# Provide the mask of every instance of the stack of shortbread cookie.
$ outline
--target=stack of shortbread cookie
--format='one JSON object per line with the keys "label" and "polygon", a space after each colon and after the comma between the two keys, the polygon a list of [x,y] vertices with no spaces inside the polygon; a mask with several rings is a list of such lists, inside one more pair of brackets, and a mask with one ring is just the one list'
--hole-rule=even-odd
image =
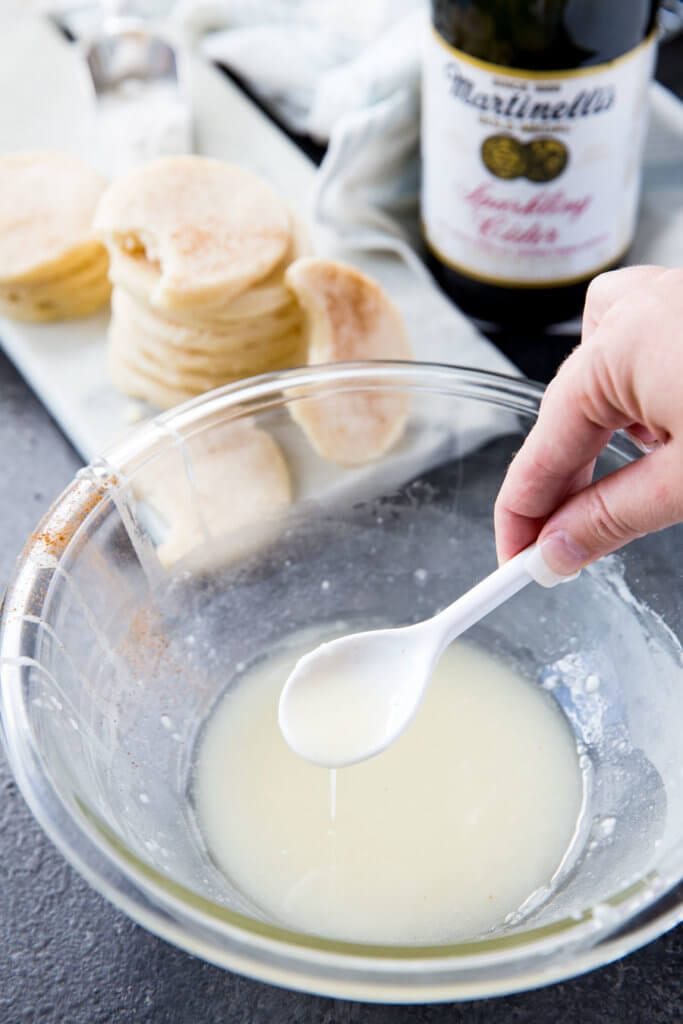
{"label": "stack of shortbread cookie", "polygon": [[109,362],[114,383],[125,393],[165,408],[215,387],[250,375],[306,363],[301,310],[283,278],[289,264],[308,251],[304,231],[269,186],[245,170],[208,158],[189,156],[155,160],[112,184],[103,195],[95,215],[95,230],[109,250],[113,286]]}
{"label": "stack of shortbread cookie", "polygon": [[71,154],[45,151],[12,154],[0,158],[0,313],[17,320],[46,322],[90,315],[108,302],[110,291],[107,250],[93,233],[92,224],[94,211],[106,184],[105,180],[85,163]]}

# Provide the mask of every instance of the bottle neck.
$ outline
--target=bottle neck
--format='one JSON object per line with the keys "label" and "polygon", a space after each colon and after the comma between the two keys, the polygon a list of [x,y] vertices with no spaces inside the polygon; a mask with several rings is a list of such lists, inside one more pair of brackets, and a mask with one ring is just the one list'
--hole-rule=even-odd
{"label": "bottle neck", "polygon": [[498,0],[432,0],[433,25],[446,42],[465,53],[501,67],[543,71],[555,71],[603,64],[622,56],[635,48],[655,30],[658,0],[540,0],[528,0],[524,3],[503,3]]}

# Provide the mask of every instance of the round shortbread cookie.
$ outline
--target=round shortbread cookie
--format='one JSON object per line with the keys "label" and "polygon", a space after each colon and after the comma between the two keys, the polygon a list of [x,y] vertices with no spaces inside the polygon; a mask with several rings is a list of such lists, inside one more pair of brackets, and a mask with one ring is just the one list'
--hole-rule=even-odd
{"label": "round shortbread cookie", "polygon": [[[312,258],[297,261],[288,268],[285,279],[303,308],[306,321],[309,364],[333,363],[338,361],[405,360],[412,358],[410,346],[400,314],[379,285],[351,267],[332,261]],[[302,428],[315,450],[324,457],[343,465],[356,465],[379,458],[401,437],[407,419],[408,401],[404,393],[345,388],[332,394],[317,398],[301,399],[290,406],[291,415]]]}
{"label": "round shortbread cookie", "polygon": [[105,179],[73,154],[47,151],[35,151],[0,157],[0,282],[7,285],[39,280],[64,272],[87,259],[89,254],[101,253],[101,243],[96,241],[92,227],[95,209],[106,185]]}
{"label": "round shortbread cookie", "polygon": [[174,321],[198,328],[202,326],[213,327],[259,320],[263,317],[277,313],[292,306],[292,296],[284,281],[284,272],[290,263],[309,254],[311,250],[310,238],[302,221],[290,213],[290,241],[284,256],[270,273],[244,293],[227,301],[222,294],[210,303],[197,304],[187,309],[168,310],[156,299],[160,285],[160,271],[146,259],[144,252],[132,253],[110,244],[110,275],[113,283],[151,309],[173,317]]}
{"label": "round shortbread cookie", "polygon": [[107,355],[108,369],[112,382],[117,389],[130,397],[138,399],[160,409],[168,409],[197,396],[196,392],[171,387],[160,382],[154,378],[146,375],[136,368],[129,365],[118,350],[117,346],[110,342]]}
{"label": "round shortbread cookie", "polygon": [[17,321],[43,323],[72,320],[90,316],[107,305],[111,291],[111,285],[107,277],[103,277],[96,285],[73,296],[67,295],[58,298],[26,299],[22,301],[9,301],[0,298],[0,315]]}
{"label": "round shortbread cookie", "polygon": [[264,344],[283,335],[302,328],[303,318],[300,308],[290,295],[289,306],[278,312],[251,321],[196,327],[181,323],[145,306],[120,287],[115,286],[112,298],[112,313],[134,331],[143,331],[170,346],[208,356],[219,356]]}
{"label": "round shortbread cookie", "polygon": [[163,460],[153,462],[136,477],[135,491],[138,499],[148,503],[166,527],[156,550],[160,562],[167,567],[191,556],[206,569],[249,553],[256,546],[269,538],[282,520],[291,503],[292,491],[288,467],[279,446],[269,434],[249,420],[237,420],[214,426],[184,441],[184,465],[191,465],[191,483],[185,473],[172,472]]}
{"label": "round shortbread cookie", "polygon": [[167,353],[167,358],[159,357],[158,351],[150,350],[148,341],[142,336],[134,336],[113,318],[109,330],[110,344],[131,369],[139,369],[146,377],[151,377],[172,389],[195,394],[199,394],[240,378],[301,364],[304,350],[303,339],[299,335],[286,350],[263,354],[252,362],[243,362],[241,366],[229,365],[213,366],[203,371],[199,368],[188,370],[171,358],[172,353]]}
{"label": "round shortbread cookie", "polygon": [[198,156],[179,156],[154,160],[111,184],[99,202],[95,217],[95,230],[110,247],[131,255],[142,254],[159,275],[150,297],[153,304],[166,309],[184,309],[198,305],[230,301],[269,274],[285,254],[290,243],[290,219],[285,205],[265,182],[246,171],[220,161]]}
{"label": "round shortbread cookie", "polygon": [[289,336],[276,346],[263,351],[247,352],[239,358],[226,359],[219,362],[186,356],[171,360],[173,354],[152,339],[138,339],[137,345],[140,358],[148,369],[159,367],[172,367],[173,380],[200,384],[204,390],[228,379],[256,376],[278,370],[288,370],[294,367],[305,366],[305,346],[302,333],[298,332]]}
{"label": "round shortbread cookie", "polygon": [[77,260],[52,268],[50,272],[43,275],[32,275],[19,281],[10,283],[0,280],[0,295],[4,297],[11,293],[15,293],[22,297],[53,291],[57,292],[71,287],[89,283],[96,278],[108,278],[109,257],[105,246],[97,242],[80,249]]}
{"label": "round shortbread cookie", "polygon": [[0,283],[0,300],[9,304],[35,304],[44,300],[56,302],[63,305],[72,302],[77,302],[82,296],[111,283],[108,279],[108,261],[106,252],[103,248],[98,258],[90,264],[85,264],[72,272],[64,273],[43,281],[8,285]]}
{"label": "round shortbread cookie", "polygon": [[175,321],[186,323],[191,326],[210,326],[223,323],[238,323],[276,312],[292,304],[292,295],[284,283],[284,275],[282,270],[253,286],[246,292],[226,304],[216,303],[209,305],[196,306],[186,309],[169,309],[155,300],[160,279],[159,273],[142,257],[135,257],[110,247],[110,276],[113,284],[120,288],[151,309],[166,315],[172,315]]}
{"label": "round shortbread cookie", "polygon": [[206,378],[224,376],[235,377],[252,375],[276,369],[305,364],[306,349],[303,331],[297,330],[288,333],[266,345],[253,346],[233,354],[223,355],[210,355],[182,350],[174,346],[170,347],[162,341],[150,335],[140,333],[135,336],[136,347],[144,357],[159,366],[171,366],[179,375],[197,376]]}

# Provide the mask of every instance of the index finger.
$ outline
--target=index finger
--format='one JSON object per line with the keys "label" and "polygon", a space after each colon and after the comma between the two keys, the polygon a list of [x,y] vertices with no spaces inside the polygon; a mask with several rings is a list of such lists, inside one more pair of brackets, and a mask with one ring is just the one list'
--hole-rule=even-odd
{"label": "index finger", "polygon": [[631,417],[610,404],[594,384],[596,355],[593,349],[579,348],[569,357],[547,390],[541,405],[537,422],[510,466],[496,501],[495,512],[496,541],[499,559],[503,562],[534,541],[548,517],[570,496],[590,483],[595,460],[617,428],[628,425]]}
{"label": "index finger", "polygon": [[606,312],[620,299],[643,285],[648,286],[666,273],[666,268],[650,265],[638,265],[618,269],[602,273],[593,279],[588,287],[582,321],[582,343],[588,341],[595,333]]}

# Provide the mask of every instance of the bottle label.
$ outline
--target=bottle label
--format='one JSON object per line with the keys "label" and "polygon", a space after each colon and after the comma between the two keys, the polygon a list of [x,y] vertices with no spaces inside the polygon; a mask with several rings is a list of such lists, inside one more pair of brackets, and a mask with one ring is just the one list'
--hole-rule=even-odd
{"label": "bottle label", "polygon": [[515,287],[570,284],[617,262],[632,240],[637,212],[648,94],[654,55],[654,35],[625,56],[601,66],[558,72],[530,72],[505,68],[479,61],[450,47],[435,31],[429,32],[423,78],[422,153],[423,162],[422,213],[426,242],[440,261],[469,276],[492,284]]}

